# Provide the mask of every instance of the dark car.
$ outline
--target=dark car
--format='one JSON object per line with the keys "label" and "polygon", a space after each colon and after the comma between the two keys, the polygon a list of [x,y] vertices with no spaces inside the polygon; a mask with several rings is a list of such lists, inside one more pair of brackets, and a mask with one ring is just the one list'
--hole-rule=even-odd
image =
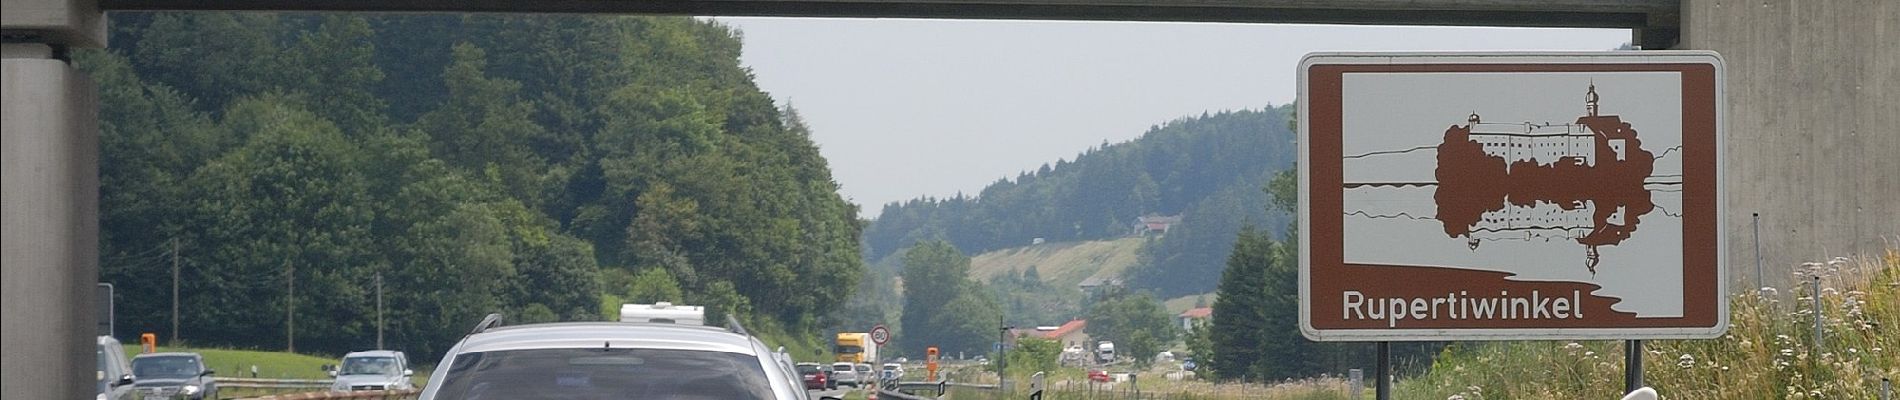
{"label": "dark car", "polygon": [[214,372],[204,364],[201,356],[195,353],[173,352],[175,353],[154,353],[138,355],[131,360],[136,390],[140,394],[145,398],[184,399],[196,400],[205,399],[217,399],[218,386],[216,380],[212,376]]}
{"label": "dark car", "polygon": [[825,367],[816,363],[798,363],[796,367],[803,378],[807,389],[818,390],[835,390],[837,387],[837,383],[829,378],[828,373]]}

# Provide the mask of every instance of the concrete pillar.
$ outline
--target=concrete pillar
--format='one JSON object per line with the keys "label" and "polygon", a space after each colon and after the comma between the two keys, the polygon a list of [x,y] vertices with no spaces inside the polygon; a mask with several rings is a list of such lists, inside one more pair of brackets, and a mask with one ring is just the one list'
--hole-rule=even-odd
{"label": "concrete pillar", "polygon": [[0,383],[8,399],[80,399],[93,397],[96,365],[92,290],[98,278],[98,141],[96,91],[90,80],[63,60],[55,59],[52,45],[7,42],[0,64],[0,99],[4,100],[0,115],[0,216],[5,228],[0,233],[0,361]]}
{"label": "concrete pillar", "polygon": [[1900,11],[1900,0],[1683,0],[1681,48],[1719,51],[1725,59],[1728,73],[1726,204],[1725,224],[1732,284],[1754,284],[1751,213],[1761,213],[1761,250],[1767,283],[1789,294],[1790,268],[1804,262],[1857,254],[1875,256],[1882,247],[1900,245],[1900,198],[1900,99]]}

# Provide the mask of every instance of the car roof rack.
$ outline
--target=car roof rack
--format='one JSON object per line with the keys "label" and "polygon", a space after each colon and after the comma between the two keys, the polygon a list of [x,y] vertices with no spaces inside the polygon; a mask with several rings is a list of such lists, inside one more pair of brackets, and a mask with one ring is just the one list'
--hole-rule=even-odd
{"label": "car roof rack", "polygon": [[750,336],[748,332],[733,315],[728,314],[726,317],[728,324],[727,330],[733,333]]}
{"label": "car roof rack", "polygon": [[484,317],[481,322],[479,322],[469,334],[471,335],[481,333],[489,329],[501,326],[503,322],[503,316],[499,313],[491,313]]}

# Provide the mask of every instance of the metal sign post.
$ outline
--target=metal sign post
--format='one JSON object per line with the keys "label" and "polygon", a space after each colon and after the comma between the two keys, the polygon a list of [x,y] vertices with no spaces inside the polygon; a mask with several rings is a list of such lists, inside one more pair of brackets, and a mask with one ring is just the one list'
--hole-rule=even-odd
{"label": "metal sign post", "polygon": [[[873,326],[869,333],[870,338],[873,342],[876,355],[870,362],[874,365],[873,374],[872,393],[876,393],[879,389],[880,385],[883,381],[877,372],[881,366],[881,360],[883,353],[881,347],[889,341],[890,335],[888,328],[881,324]],[[863,376],[858,379],[862,380]]]}
{"label": "metal sign post", "polygon": [[1375,392],[1375,398],[1378,400],[1391,400],[1391,388],[1392,376],[1390,358],[1390,342],[1382,341],[1377,343],[1377,354]]}
{"label": "metal sign post", "polygon": [[1625,394],[1630,393],[1644,387],[1643,373],[1643,347],[1642,340],[1627,340],[1625,346],[1626,353],[1625,362]]}

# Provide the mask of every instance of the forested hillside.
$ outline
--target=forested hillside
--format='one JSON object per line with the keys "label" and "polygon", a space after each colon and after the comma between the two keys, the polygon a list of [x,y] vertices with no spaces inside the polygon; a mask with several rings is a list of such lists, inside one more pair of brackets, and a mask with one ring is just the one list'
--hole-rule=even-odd
{"label": "forested hillside", "polygon": [[1285,225],[1290,216],[1269,213],[1267,197],[1261,190],[1277,171],[1293,167],[1296,146],[1286,122],[1292,107],[1283,106],[1257,110],[1232,111],[1174,120],[1152,128],[1136,140],[1089,149],[1070,161],[1064,160],[991,184],[975,196],[960,195],[952,198],[922,198],[885,205],[878,218],[864,230],[868,258],[876,260],[921,240],[942,238],[971,254],[1028,245],[1037,237],[1053,243],[1129,236],[1139,215],[1180,215],[1183,219],[1166,236],[1145,246],[1142,265],[1130,273],[1153,275],[1164,279],[1130,282],[1170,296],[1211,291],[1239,230],[1246,224],[1275,228]]}
{"label": "forested hillside", "polygon": [[[827,167],[794,110],[776,107],[739,64],[739,34],[715,22],[685,18],[459,15],[318,16],[258,13],[198,14],[113,13],[110,49],[74,54],[101,87],[102,280],[117,285],[120,332],[169,332],[173,259],[179,262],[182,338],[194,345],[282,348],[293,312],[297,350],[336,353],[374,345],[374,280],[384,280],[391,346],[431,359],[487,312],[507,312],[512,322],[600,319],[603,307],[627,298],[682,300],[789,330],[815,331],[824,322],[823,305],[842,301],[848,292],[862,274],[855,207],[840,198]],[[632,293],[635,282],[679,289]]]}

